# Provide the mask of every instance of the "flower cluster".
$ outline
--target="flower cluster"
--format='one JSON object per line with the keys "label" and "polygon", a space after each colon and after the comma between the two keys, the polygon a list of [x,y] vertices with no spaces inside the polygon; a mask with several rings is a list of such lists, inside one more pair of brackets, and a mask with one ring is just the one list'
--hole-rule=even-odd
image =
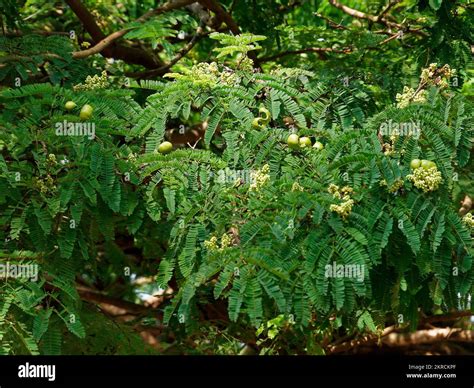
{"label": "flower cluster", "polygon": [[54,183],[54,179],[48,173],[44,179],[40,178],[33,178],[33,186],[37,189],[43,194],[46,194],[55,192],[57,188],[55,184]]}
{"label": "flower cluster", "polygon": [[232,239],[229,235],[224,233],[221,237],[220,245],[219,246],[218,239],[216,236],[212,236],[209,240],[204,240],[204,245],[208,250],[213,251],[222,251],[232,245]]}
{"label": "flower cluster", "polygon": [[304,190],[304,189],[298,182],[294,182],[292,186],[291,192],[292,191],[299,191],[303,192]]}
{"label": "flower cluster", "polygon": [[48,167],[53,167],[57,165],[57,161],[56,156],[55,154],[48,154],[48,155],[46,160]]}
{"label": "flower cluster", "polygon": [[423,69],[421,74],[420,79],[423,84],[431,85],[440,87],[442,89],[446,89],[449,85],[449,79],[456,75],[456,70],[451,68],[447,63],[442,67],[438,68],[438,63],[431,63],[428,68]]}
{"label": "flower cluster", "polygon": [[467,213],[463,218],[462,220],[464,224],[468,226],[469,228],[474,229],[474,215],[471,213]]}
{"label": "flower cluster", "polygon": [[250,191],[260,191],[261,188],[270,180],[270,176],[269,173],[270,169],[268,164],[266,164],[259,170],[255,171],[251,173],[251,178],[252,182],[250,186]]}
{"label": "flower cluster", "polygon": [[343,201],[339,205],[335,204],[330,204],[330,210],[335,212],[339,214],[345,220],[351,212],[353,206],[355,202],[350,196],[353,191],[352,187],[346,186],[341,188],[334,184],[330,184],[329,189],[328,187],[328,192],[332,194],[333,198],[338,199]]}
{"label": "flower cluster", "polygon": [[404,183],[405,182],[401,179],[396,180],[389,188],[385,179],[380,181],[380,186],[387,186],[390,193],[394,193],[396,192],[403,187]]}
{"label": "flower cluster", "polygon": [[223,84],[231,86],[236,84],[240,81],[236,74],[231,71],[227,70],[220,72],[217,63],[213,62],[209,63],[203,62],[193,66],[191,69],[183,69],[184,74],[176,73],[169,73],[165,74],[165,77],[173,78],[191,82],[197,86],[213,88],[218,84]]}
{"label": "flower cluster", "polygon": [[433,167],[426,169],[422,167],[417,167],[419,168],[414,169],[412,174],[407,175],[407,179],[413,182],[416,187],[423,190],[424,192],[428,192],[436,190],[439,186],[442,181],[443,181],[442,177],[441,172],[438,171],[437,167]]}
{"label": "flower cluster", "polygon": [[412,102],[421,103],[425,103],[427,94],[425,90],[419,90],[417,93],[414,89],[404,85],[403,92],[396,95],[397,107],[400,108],[404,108],[408,106]]}
{"label": "flower cluster", "polygon": [[239,55],[238,60],[238,67],[243,70],[251,72],[253,69],[254,63],[252,59],[251,59],[246,55]]}
{"label": "flower cluster", "polygon": [[87,76],[85,81],[84,84],[79,84],[74,86],[73,89],[76,91],[82,90],[86,90],[103,89],[108,87],[109,86],[108,77],[106,71],[102,71],[101,76],[95,75],[93,77],[89,76]]}

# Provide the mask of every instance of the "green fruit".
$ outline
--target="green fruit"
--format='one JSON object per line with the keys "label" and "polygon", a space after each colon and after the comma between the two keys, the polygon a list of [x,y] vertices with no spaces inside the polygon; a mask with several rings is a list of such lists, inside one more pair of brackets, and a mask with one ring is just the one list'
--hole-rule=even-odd
{"label": "green fruit", "polygon": [[93,113],[93,107],[87,104],[83,106],[80,112],[80,119],[85,120],[87,120],[91,118]]}
{"label": "green fruit", "polygon": [[306,137],[301,137],[299,140],[299,144],[301,148],[310,147],[311,147],[312,144],[310,138]]}
{"label": "green fruit", "polygon": [[421,167],[427,170],[428,169],[433,168],[431,167],[436,167],[436,164],[434,162],[427,160],[422,160],[421,163]]}
{"label": "green fruit", "polygon": [[410,165],[411,169],[415,169],[420,167],[421,165],[421,160],[417,159],[413,159],[410,163]]}
{"label": "green fruit", "polygon": [[255,129],[261,129],[265,128],[266,124],[262,118],[261,117],[257,117],[253,119],[252,123],[252,127]]}
{"label": "green fruit", "polygon": [[162,143],[158,146],[158,151],[162,154],[167,154],[171,152],[173,148],[173,146],[171,142],[166,141]]}
{"label": "green fruit", "polygon": [[263,123],[267,124],[269,123],[271,119],[271,115],[269,110],[264,107],[262,107],[259,109],[259,113],[261,118],[263,122]]}
{"label": "green fruit", "polygon": [[77,106],[75,102],[71,101],[67,101],[65,104],[65,109],[69,111],[73,110],[76,106]]}
{"label": "green fruit", "polygon": [[294,149],[299,147],[299,138],[297,134],[292,134],[288,136],[287,143],[290,148]]}
{"label": "green fruit", "polygon": [[317,141],[316,141],[313,146],[313,148],[318,149],[316,150],[321,150],[325,147],[324,146],[321,142]]}

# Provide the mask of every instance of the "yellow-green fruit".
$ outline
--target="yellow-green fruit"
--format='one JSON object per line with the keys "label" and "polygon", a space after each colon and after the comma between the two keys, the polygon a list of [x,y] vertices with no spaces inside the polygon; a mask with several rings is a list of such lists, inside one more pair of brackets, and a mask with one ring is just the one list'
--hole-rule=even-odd
{"label": "yellow-green fruit", "polygon": [[158,151],[162,154],[167,154],[171,152],[173,148],[173,146],[171,142],[166,141],[162,143],[158,146]]}
{"label": "yellow-green fruit", "polygon": [[436,167],[436,164],[434,162],[427,160],[422,160],[420,166],[425,169],[429,169],[433,167]]}
{"label": "yellow-green fruit", "polygon": [[65,109],[69,111],[73,110],[76,106],[77,106],[75,102],[71,101],[67,101],[65,104]]}
{"label": "yellow-green fruit", "polygon": [[301,137],[299,140],[300,147],[303,148],[307,147],[311,147],[312,144],[310,138],[306,137]]}
{"label": "yellow-green fruit", "polygon": [[288,137],[287,142],[287,143],[289,147],[294,149],[299,147],[299,139],[298,135],[294,134],[292,134]]}
{"label": "yellow-green fruit", "polygon": [[321,150],[325,147],[324,146],[321,142],[317,141],[316,141],[313,146],[313,148],[318,149],[316,150]]}
{"label": "yellow-green fruit", "polygon": [[261,129],[265,128],[265,124],[266,124],[262,118],[261,117],[257,117],[253,119],[252,123],[252,127],[255,129]]}
{"label": "yellow-green fruit", "polygon": [[93,113],[93,107],[90,105],[86,104],[81,108],[80,115],[80,119],[85,120],[87,120],[91,118]]}
{"label": "yellow-green fruit", "polygon": [[410,165],[411,169],[415,169],[420,167],[421,165],[421,160],[417,159],[413,159],[410,163]]}
{"label": "yellow-green fruit", "polygon": [[261,118],[265,124],[267,124],[269,123],[271,119],[271,115],[269,110],[264,107],[262,107],[259,109],[259,113]]}

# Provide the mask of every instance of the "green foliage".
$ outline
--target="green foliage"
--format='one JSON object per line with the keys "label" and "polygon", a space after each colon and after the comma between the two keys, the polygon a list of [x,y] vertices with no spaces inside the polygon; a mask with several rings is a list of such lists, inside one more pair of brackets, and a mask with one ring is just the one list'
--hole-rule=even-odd
{"label": "green foliage", "polygon": [[[238,343],[256,339],[261,354],[299,353],[324,354],[323,344],[340,334],[377,333],[393,323],[416,330],[421,314],[468,309],[474,281],[472,231],[458,213],[458,201],[472,192],[472,149],[474,121],[469,64],[473,23],[458,2],[431,1],[396,10],[424,33],[407,33],[402,42],[366,26],[322,2],[318,11],[339,22],[339,27],[313,15],[315,6],[277,1],[280,11],[262,15],[268,3],[241,1],[232,14],[242,22],[244,13],[253,12],[256,18],[247,18],[240,35],[213,32],[206,22],[183,10],[138,23],[134,21],[154,2],[129,8],[129,13],[113,10],[108,21],[125,20],[126,41],[151,43],[157,66],[181,52],[173,41],[202,27],[209,37],[180,64],[166,68],[164,79],[123,82],[137,64],[108,63],[97,57],[78,60],[70,54],[85,47],[67,36],[47,36],[29,32],[0,38],[0,262],[37,268],[36,279],[19,277],[0,282],[0,354],[149,354],[130,326],[164,325],[180,345],[191,335],[216,334],[215,353],[238,352]],[[153,313],[138,314],[128,325],[115,323],[84,301],[79,287],[139,304],[140,294],[135,278],[153,278],[149,294],[170,290],[159,306],[159,321]],[[434,161],[443,181],[435,191],[422,191],[409,178],[411,161],[416,158]],[[456,69],[456,85],[420,84],[420,70],[433,62]],[[325,147],[289,149],[287,139],[292,132],[322,143]],[[13,2],[2,1],[2,22],[11,30],[20,20]],[[423,97],[397,107],[395,96],[405,86],[421,90]],[[106,69],[107,84],[73,88]],[[419,135],[381,131],[393,124],[420,131]],[[384,7],[384,1],[361,5],[361,11],[376,15]],[[174,141],[174,150],[165,156],[157,151],[163,140]],[[79,111],[86,103],[94,107],[91,119],[80,120]],[[74,101],[78,107],[68,112],[65,102]],[[327,50],[305,50],[309,43],[316,45]],[[453,32],[454,21],[460,21],[462,27]],[[192,143],[186,138],[200,129]],[[73,133],[78,128],[94,132]]]}

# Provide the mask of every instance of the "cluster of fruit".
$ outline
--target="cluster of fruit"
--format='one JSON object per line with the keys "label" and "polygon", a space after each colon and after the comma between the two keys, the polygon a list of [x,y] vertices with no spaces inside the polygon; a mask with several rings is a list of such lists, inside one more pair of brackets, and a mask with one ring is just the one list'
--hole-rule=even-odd
{"label": "cluster of fruit", "polygon": [[[93,113],[93,108],[90,104],[85,104],[81,109],[79,115],[80,119],[83,120],[87,120],[91,118]],[[70,111],[74,110],[77,106],[76,102],[71,101],[67,101],[65,105],[65,109],[69,111]]]}
{"label": "cluster of fruit", "polygon": [[208,250],[213,251],[222,251],[226,248],[232,245],[232,237],[225,233],[221,236],[221,241],[219,246],[218,239],[216,236],[212,236],[209,240],[204,240],[204,245]]}
{"label": "cluster of fruit", "polygon": [[349,215],[355,202],[350,196],[353,191],[352,187],[346,186],[340,188],[336,184],[331,184],[328,188],[328,192],[332,194],[333,198],[338,199],[343,201],[339,205],[335,204],[330,204],[330,210],[335,212],[339,214],[345,220]]}
{"label": "cluster of fruit", "polygon": [[287,143],[290,149],[308,148],[311,147],[311,146],[317,150],[321,150],[325,147],[324,146],[321,142],[317,141],[316,141],[313,146],[310,138],[305,136],[301,137],[300,137],[296,134],[291,134],[287,139]]}
{"label": "cluster of fruit", "polygon": [[413,159],[410,164],[411,169],[414,170],[412,174],[407,175],[407,179],[413,182],[416,187],[421,189],[425,192],[433,191],[437,189],[442,181],[443,181],[442,177],[441,172],[439,172],[435,163],[429,160],[425,160]]}

